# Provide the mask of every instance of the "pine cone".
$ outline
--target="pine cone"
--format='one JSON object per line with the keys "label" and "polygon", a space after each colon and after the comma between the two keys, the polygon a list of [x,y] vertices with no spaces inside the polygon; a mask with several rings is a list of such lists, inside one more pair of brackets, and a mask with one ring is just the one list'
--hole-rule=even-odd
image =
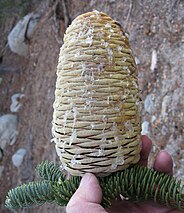
{"label": "pine cone", "polygon": [[59,60],[57,68],[57,80],[56,84],[52,131],[53,135],[53,140],[56,144],[56,149],[62,163],[63,168],[73,175],[80,176],[87,172],[95,173],[98,176],[103,176],[116,171],[124,169],[138,162],[140,157],[140,122],[141,118],[139,93],[137,79],[137,71],[128,40],[119,24],[104,13],[96,11],[83,14],[77,17],[68,28],[64,37],[64,43],[60,51]]}

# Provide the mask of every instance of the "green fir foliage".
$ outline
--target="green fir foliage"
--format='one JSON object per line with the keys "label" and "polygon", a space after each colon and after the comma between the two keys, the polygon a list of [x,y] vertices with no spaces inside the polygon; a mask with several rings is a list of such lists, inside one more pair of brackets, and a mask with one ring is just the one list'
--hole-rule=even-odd
{"label": "green fir foliage", "polygon": [[[111,205],[111,201],[120,197],[133,202],[137,202],[154,201],[154,202],[182,210],[184,210],[184,196],[182,193],[184,185],[181,185],[181,181],[177,181],[175,178],[163,173],[158,172],[143,166],[136,165],[127,169],[113,173],[111,175],[104,177],[100,177],[99,180],[102,189],[103,195],[102,205],[107,208]],[[78,187],[80,183],[81,177],[72,177],[69,179],[65,179],[65,177],[60,170],[59,166],[52,162],[46,161],[37,166],[36,171],[41,180],[22,185],[15,188],[9,191],[5,203],[6,207],[12,210],[23,207],[28,207],[32,205],[41,205],[46,202],[55,203],[61,206],[66,206],[71,197],[74,193]]]}
{"label": "green fir foliage", "polygon": [[43,161],[45,162],[43,162],[36,167],[36,171],[40,179],[44,180],[53,181],[58,181],[60,178],[63,182],[65,179],[65,178],[63,174],[60,169],[59,165],[58,165],[53,162]]}
{"label": "green fir foliage", "polygon": [[53,202],[55,198],[54,197],[52,191],[52,184],[50,181],[42,180],[44,181],[36,182],[31,182],[27,184],[24,184],[15,188],[15,189],[10,190],[8,193],[7,200],[6,198],[5,204],[9,209],[14,210],[21,207],[28,207],[34,205],[41,205],[46,202]]}

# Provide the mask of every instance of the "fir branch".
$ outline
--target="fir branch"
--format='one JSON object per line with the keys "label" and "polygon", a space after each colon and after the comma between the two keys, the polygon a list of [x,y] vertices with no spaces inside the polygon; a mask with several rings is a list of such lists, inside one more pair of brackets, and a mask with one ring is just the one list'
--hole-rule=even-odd
{"label": "fir branch", "polygon": [[79,186],[81,179],[81,177],[75,176],[74,176],[69,179],[70,180],[66,180],[63,182],[57,182],[55,185],[54,183],[53,192],[56,200],[55,201],[58,205],[65,206],[66,206],[72,196],[75,192]]}
{"label": "fir branch", "polygon": [[131,168],[127,169],[122,172],[122,171],[117,172],[107,177],[100,178],[100,182],[103,193],[103,200],[102,202],[103,206],[107,207],[111,205],[111,201],[119,197],[123,197],[130,201],[137,201],[141,202],[150,201],[154,201],[154,202],[175,208],[182,209],[184,210],[184,197],[182,194],[183,186],[181,185],[181,181],[177,181],[175,178],[163,173],[149,169],[146,167],[136,165]]}
{"label": "fir branch", "polygon": [[[142,202],[149,201],[153,201],[156,203],[163,204],[167,206],[184,210],[184,198],[182,194],[183,186],[181,186],[181,181],[178,181],[174,178],[166,174],[158,172],[143,166],[136,165],[132,167],[125,170],[116,172],[106,177],[98,178],[102,189],[103,194],[103,198],[102,205],[107,208],[111,205],[111,202],[119,197],[123,197],[127,200],[135,202],[136,201]],[[72,177],[72,179],[59,183],[55,185],[53,190],[57,199],[57,201],[63,203],[61,204],[66,206],[71,197],[78,187],[80,182],[80,177]]]}
{"label": "fir branch", "polygon": [[51,182],[43,180],[44,181],[36,182],[31,182],[27,184],[24,184],[15,188],[16,189],[11,189],[8,193],[7,198],[6,196],[5,206],[11,210],[16,210],[14,209],[25,207],[29,207],[33,205],[41,205],[45,203],[46,202],[50,202],[50,203],[54,202],[54,197],[52,191],[53,186],[52,186]]}
{"label": "fir branch", "polygon": [[44,161],[36,167],[36,171],[40,179],[41,178],[43,180],[53,181],[57,181],[59,180],[64,181],[65,179],[64,175],[63,174],[60,169],[59,165],[57,165],[57,164],[53,162],[48,162],[47,160],[45,161]]}
{"label": "fir branch", "polygon": [[[158,172],[143,166],[136,165],[132,167],[121,171],[113,173],[106,177],[98,178],[103,192],[103,198],[102,205],[107,208],[111,205],[112,200],[117,199],[120,195],[121,199],[123,197],[130,201],[136,202],[137,201],[142,202],[149,201],[153,201],[157,203],[163,204],[167,206],[184,210],[184,195],[182,194],[183,186],[181,185],[181,181],[178,181],[174,178],[170,176],[163,173]],[[53,163],[46,162],[41,164],[37,167],[37,170],[40,175],[42,179],[44,178],[48,179],[37,183],[36,182],[30,183],[27,185],[23,185],[14,189],[9,191],[6,201],[6,206],[11,209],[15,209],[21,207],[26,207],[31,205],[34,203],[38,205],[42,204],[45,202],[54,202],[62,206],[66,206],[71,197],[74,193],[78,187],[80,183],[81,177],[73,177],[68,180],[64,180],[64,178],[61,172],[61,179],[59,176],[58,166]]]}

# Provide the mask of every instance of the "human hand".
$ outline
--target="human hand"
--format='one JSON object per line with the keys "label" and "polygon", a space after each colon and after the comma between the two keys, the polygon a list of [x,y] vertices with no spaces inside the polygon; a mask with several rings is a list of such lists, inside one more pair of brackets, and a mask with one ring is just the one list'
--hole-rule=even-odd
{"label": "human hand", "polygon": [[[104,209],[100,204],[102,200],[102,191],[98,182],[97,178],[92,173],[88,173],[83,176],[79,187],[70,200],[66,208],[67,213],[108,213],[132,213],[130,212],[139,213],[145,212],[152,213],[180,213],[181,211],[161,206],[156,206],[156,204],[150,203],[134,203],[126,201],[119,200],[112,203],[112,206],[108,209]],[[154,166],[153,166],[155,170],[166,173],[172,176],[173,162],[171,157],[166,151],[161,151],[155,158]],[[142,136],[142,145],[141,156],[139,164],[146,166],[152,145],[151,140],[146,136]]]}

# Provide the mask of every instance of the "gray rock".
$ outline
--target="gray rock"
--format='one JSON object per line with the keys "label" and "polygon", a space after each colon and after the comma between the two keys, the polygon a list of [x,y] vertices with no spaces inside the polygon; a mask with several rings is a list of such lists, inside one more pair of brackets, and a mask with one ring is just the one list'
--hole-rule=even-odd
{"label": "gray rock", "polygon": [[142,129],[141,134],[144,135],[149,135],[150,134],[149,127],[149,122],[148,121],[144,121],[142,124]]}
{"label": "gray rock", "polygon": [[17,94],[12,95],[11,100],[12,102],[10,106],[10,111],[12,112],[16,112],[20,111],[20,110],[22,107],[22,103],[20,102],[23,97],[24,99],[25,95],[20,93],[15,93]]}
{"label": "gray rock", "polygon": [[22,164],[24,156],[25,156],[27,151],[25,150],[27,149],[21,148],[20,149],[16,151],[16,152],[12,157],[12,161],[14,166],[18,167]]}
{"label": "gray rock", "polygon": [[156,120],[157,119],[155,115],[154,114],[151,118],[151,123],[154,123]]}
{"label": "gray rock", "polygon": [[153,94],[148,94],[144,102],[144,107],[145,111],[151,114],[154,108],[154,101],[153,103],[154,98]]}
{"label": "gray rock", "polygon": [[166,95],[163,99],[162,103],[161,114],[162,119],[166,122],[167,122],[170,108],[171,103],[172,99],[172,97],[168,95]]}
{"label": "gray rock", "polygon": [[140,63],[140,61],[138,57],[135,57],[135,61],[136,65],[139,65]]}
{"label": "gray rock", "polygon": [[28,13],[23,19],[18,22],[9,34],[8,37],[8,43],[11,50],[11,51],[16,53],[21,56],[28,57],[28,45],[25,41],[27,40],[25,39],[30,39],[36,27],[39,17],[39,15],[32,13]]}
{"label": "gray rock", "polygon": [[150,68],[152,72],[157,68],[157,53],[155,49],[152,51],[151,64]]}
{"label": "gray rock", "polygon": [[26,38],[31,39],[32,36],[35,30],[37,25],[40,18],[40,15],[38,14],[33,14],[33,12],[29,22],[26,34]]}
{"label": "gray rock", "polygon": [[16,141],[17,136],[18,132],[17,131],[17,116],[15,115],[8,114],[6,115],[0,116],[0,147],[3,151],[5,149],[6,145],[13,145]]}

